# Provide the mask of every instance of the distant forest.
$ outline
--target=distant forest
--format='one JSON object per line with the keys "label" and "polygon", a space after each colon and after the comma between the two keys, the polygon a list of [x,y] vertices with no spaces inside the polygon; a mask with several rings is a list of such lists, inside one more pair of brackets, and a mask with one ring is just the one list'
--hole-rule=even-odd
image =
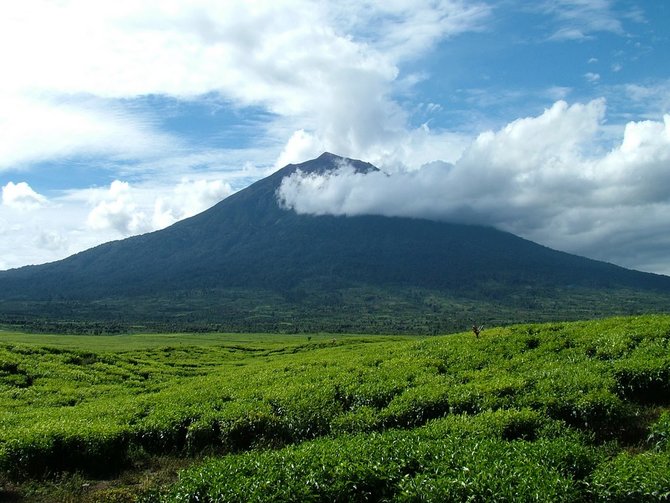
{"label": "distant forest", "polygon": [[662,312],[670,305],[670,295],[661,292],[626,290],[598,290],[583,288],[545,289],[540,292],[494,288],[490,284],[486,291],[472,292],[472,297],[449,295],[436,291],[414,288],[385,289],[366,287],[327,291],[290,290],[283,294],[260,290],[244,290],[188,291],[160,297],[113,298],[96,301],[0,301],[0,324],[33,332],[101,335],[138,332],[241,332],[310,333],[316,332],[432,335],[467,330],[473,323],[496,326],[535,321],[553,321],[587,319],[616,315],[629,315]]}

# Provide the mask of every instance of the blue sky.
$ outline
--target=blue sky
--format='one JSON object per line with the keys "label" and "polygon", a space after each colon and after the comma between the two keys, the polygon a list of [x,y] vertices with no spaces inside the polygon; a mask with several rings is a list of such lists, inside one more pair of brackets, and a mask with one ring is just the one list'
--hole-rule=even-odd
{"label": "blue sky", "polygon": [[224,2],[213,0],[60,1],[27,0],[4,7],[0,22],[0,189],[0,269],[56,260],[103,242],[159,229],[198,212],[290,162],[301,162],[327,151],[372,162],[392,176],[382,179],[366,178],[347,171],[322,179],[292,179],[281,195],[288,206],[306,213],[406,215],[496,226],[551,247],[648,271],[670,274],[670,78],[670,2],[609,0],[467,1],[286,1]]}

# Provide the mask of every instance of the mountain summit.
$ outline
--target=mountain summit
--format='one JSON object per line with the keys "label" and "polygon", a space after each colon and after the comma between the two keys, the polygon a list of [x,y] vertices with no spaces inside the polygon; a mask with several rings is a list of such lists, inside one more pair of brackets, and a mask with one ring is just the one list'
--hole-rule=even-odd
{"label": "mountain summit", "polygon": [[369,163],[358,160],[343,157],[327,152],[325,152],[315,159],[298,164],[290,164],[277,172],[281,174],[281,179],[285,176],[289,175],[298,170],[307,174],[323,174],[340,168],[345,165],[353,167],[356,172],[362,173],[366,173],[374,171],[378,171],[378,168]]}
{"label": "mountain summit", "polygon": [[74,318],[214,324],[221,329],[275,330],[284,328],[322,330],[426,331],[464,327],[472,318],[499,322],[580,317],[661,309],[670,298],[670,277],[634,271],[556,251],[492,228],[415,219],[374,216],[343,217],[299,215],[278,205],[276,191],[284,178],[294,173],[325,173],[346,163],[362,173],[378,169],[370,164],[325,153],[312,161],[288,166],[238,192],[200,214],[156,232],[107,243],[54,263],[0,272],[0,319]]}

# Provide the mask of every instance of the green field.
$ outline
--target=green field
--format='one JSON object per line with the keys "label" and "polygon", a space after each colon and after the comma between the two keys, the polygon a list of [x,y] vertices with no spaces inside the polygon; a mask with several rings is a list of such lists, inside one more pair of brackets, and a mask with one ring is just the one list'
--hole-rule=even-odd
{"label": "green field", "polygon": [[204,502],[222,501],[669,501],[670,490],[670,316],[647,316],[586,322],[527,325],[485,329],[478,339],[471,333],[419,338],[352,335],[177,334],[161,335],[73,336],[37,335],[0,331],[0,501]]}

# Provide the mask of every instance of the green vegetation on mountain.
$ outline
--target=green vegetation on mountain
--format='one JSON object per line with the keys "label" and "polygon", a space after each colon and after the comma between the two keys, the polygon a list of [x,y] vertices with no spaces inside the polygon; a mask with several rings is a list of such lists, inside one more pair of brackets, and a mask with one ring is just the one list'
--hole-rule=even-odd
{"label": "green vegetation on mountain", "polygon": [[[36,335],[0,332],[0,492],[0,499],[30,494],[31,501],[138,501],[151,502],[264,501],[667,501],[670,496],[670,316],[646,316],[585,322],[536,324],[485,329],[478,338],[471,333],[424,338],[341,335],[122,335],[105,337]],[[184,468],[177,479],[159,478],[154,469],[167,461]]]}
{"label": "green vegetation on mountain", "polygon": [[[0,272],[0,323],[19,323],[32,329],[116,332],[137,325],[157,330],[213,330],[295,332],[326,331],[334,332],[417,333],[428,334],[462,329],[473,322],[493,324],[547,320],[580,319],[597,316],[662,312],[670,302],[670,278],[630,270],[549,249],[496,229],[417,219],[374,216],[343,217],[299,215],[278,206],[276,192],[283,178],[299,169],[306,173],[323,172],[336,168],[342,159],[327,153],[302,165],[291,165],[235,194],[205,212],[163,230],[102,245],[59,262]],[[360,172],[375,169],[370,164],[349,160]]]}

